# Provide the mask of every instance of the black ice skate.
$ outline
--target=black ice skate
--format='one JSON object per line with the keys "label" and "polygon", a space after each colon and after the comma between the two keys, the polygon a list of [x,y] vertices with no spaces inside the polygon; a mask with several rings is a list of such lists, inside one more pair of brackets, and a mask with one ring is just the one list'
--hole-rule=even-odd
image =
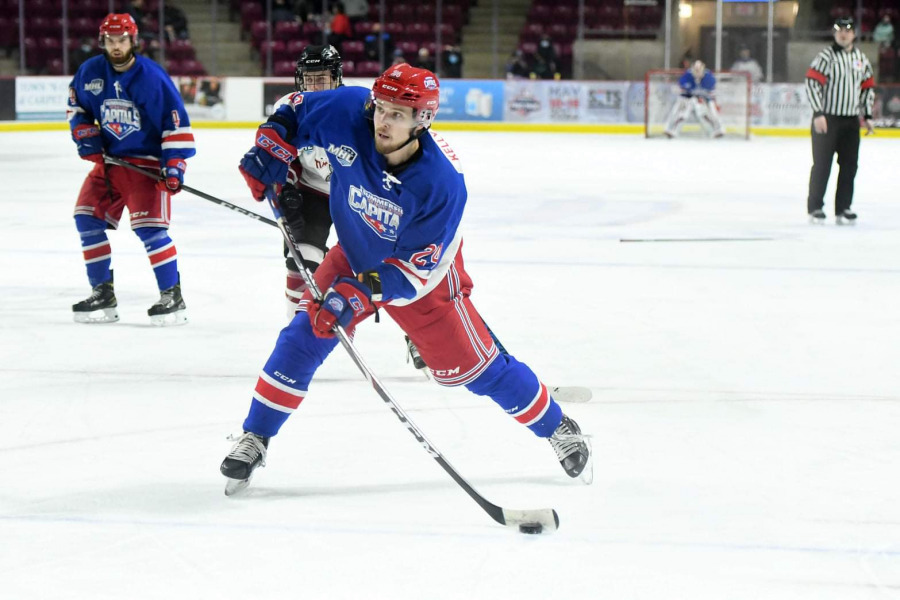
{"label": "black ice skate", "polygon": [[810,223],[818,224],[822,224],[825,222],[826,216],[823,210],[817,209],[809,212]]}
{"label": "black ice skate", "polygon": [[590,483],[592,479],[591,469],[585,470],[590,460],[591,450],[588,440],[582,433],[576,422],[563,414],[561,423],[548,440],[555,452],[563,468],[570,477],[575,478],[581,476],[584,483]]}
{"label": "black ice skate", "polygon": [[848,209],[836,215],[836,221],[838,225],[853,225],[856,223],[857,217],[856,213]]}
{"label": "black ice skate", "polygon": [[231,451],[220,466],[221,473],[228,479],[225,490],[225,495],[230,496],[243,490],[248,486],[254,470],[258,467],[264,467],[269,439],[246,431],[237,440]]}
{"label": "black ice skate", "polygon": [[109,323],[118,321],[117,302],[114,292],[112,273],[110,271],[110,280],[93,287],[92,294],[86,299],[72,306],[74,321],[80,323]]}
{"label": "black ice skate", "polygon": [[411,341],[409,337],[405,335],[405,339],[407,344],[407,363],[411,360],[415,368],[423,372],[427,378],[429,376],[429,371],[427,365],[421,356],[417,348]]}
{"label": "black ice skate", "polygon": [[152,325],[159,326],[179,325],[187,322],[186,311],[186,306],[181,295],[180,281],[172,287],[161,292],[160,298],[148,311]]}

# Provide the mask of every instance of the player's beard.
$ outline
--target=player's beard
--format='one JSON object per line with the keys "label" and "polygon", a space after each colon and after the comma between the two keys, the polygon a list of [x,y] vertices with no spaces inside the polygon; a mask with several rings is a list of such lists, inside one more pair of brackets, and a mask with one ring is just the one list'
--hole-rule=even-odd
{"label": "player's beard", "polygon": [[108,52],[106,52],[106,58],[114,68],[118,68],[126,66],[129,62],[133,60],[134,56],[134,52],[133,47],[126,52],[120,54],[119,56],[115,57]]}

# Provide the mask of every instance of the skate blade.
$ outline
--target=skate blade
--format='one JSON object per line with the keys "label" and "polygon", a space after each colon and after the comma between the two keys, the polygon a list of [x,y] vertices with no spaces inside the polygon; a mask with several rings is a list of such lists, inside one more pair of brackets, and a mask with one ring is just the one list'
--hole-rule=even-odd
{"label": "skate blade", "polygon": [[229,497],[239,494],[245,490],[250,484],[251,477],[243,480],[227,478],[227,482],[225,488],[225,495]]}
{"label": "skate blade", "polygon": [[836,222],[837,225],[842,226],[855,226],[856,222],[856,220],[848,220],[841,217],[837,217]]}
{"label": "skate blade", "polygon": [[825,219],[820,219],[813,217],[809,217],[809,221],[811,224],[818,225],[824,225],[825,223]]}
{"label": "skate blade", "polygon": [[587,464],[581,474],[579,474],[578,478],[584,485],[590,485],[593,483],[594,475],[593,470],[594,458],[592,446],[590,441],[586,436],[585,442],[589,450],[589,456]]}
{"label": "skate blade", "polygon": [[73,318],[76,323],[84,323],[88,324],[99,323],[111,323],[119,321],[119,317],[116,307],[101,309],[89,312],[73,312]]}
{"label": "skate blade", "polygon": [[151,325],[158,327],[176,326],[186,324],[187,320],[186,310],[179,310],[172,313],[161,315],[156,315],[150,316]]}
{"label": "skate blade", "polygon": [[577,386],[557,386],[555,387],[549,386],[551,397],[557,402],[580,403],[589,402],[592,398],[592,393],[589,388]]}

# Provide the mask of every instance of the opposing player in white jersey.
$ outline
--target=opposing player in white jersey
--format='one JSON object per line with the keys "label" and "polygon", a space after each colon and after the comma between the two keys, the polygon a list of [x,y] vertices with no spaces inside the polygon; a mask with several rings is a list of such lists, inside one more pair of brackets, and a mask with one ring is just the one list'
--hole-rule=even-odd
{"label": "opposing player in white jersey", "polygon": [[[287,183],[282,188],[280,203],[293,232],[297,232],[298,248],[307,268],[314,272],[323,259],[327,249],[327,241],[332,223],[329,208],[329,198],[332,167],[324,149],[316,146],[308,146],[298,149],[298,156],[289,166]],[[336,49],[329,45],[310,45],[304,49],[296,63],[295,78],[295,91],[306,93],[335,89],[342,85],[342,60]],[[285,245],[284,254],[286,260],[287,274],[285,294],[288,305],[288,317],[293,318],[299,301],[307,287],[294,260]],[[290,98],[290,94],[277,101],[275,111]]]}
{"label": "opposing player in white jersey", "polygon": [[679,80],[679,85],[681,92],[671,110],[665,131],[665,135],[670,138],[675,137],[686,119],[693,113],[701,125],[708,134],[717,137],[721,137],[725,134],[719,115],[718,105],[715,100],[715,91],[716,79],[712,73],[701,60],[697,60],[684,73]]}

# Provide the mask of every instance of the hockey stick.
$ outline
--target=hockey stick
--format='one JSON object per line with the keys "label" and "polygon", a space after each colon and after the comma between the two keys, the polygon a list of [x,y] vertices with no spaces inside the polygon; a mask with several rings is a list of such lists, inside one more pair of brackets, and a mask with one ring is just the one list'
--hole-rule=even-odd
{"label": "hockey stick", "polygon": [[[493,519],[499,524],[514,527],[523,527],[522,531],[534,532],[555,531],[559,524],[559,517],[554,509],[521,510],[505,509],[490,502],[475,490],[450,464],[411,420],[365,362],[342,326],[338,324],[333,327],[337,336],[353,361],[384,402],[388,405],[400,421],[420,444],[468,495]],[[316,302],[322,302],[323,296],[309,269],[305,266],[292,231],[280,209],[274,192],[271,188],[267,190],[266,197],[271,208],[277,224],[298,267],[303,278]]]}
{"label": "hockey stick", "polygon": [[[220,205],[258,221],[274,227],[278,227],[277,223],[263,216],[185,185],[182,185],[182,189],[199,197]],[[558,401],[579,403],[589,401],[592,396],[590,389],[577,386],[561,386],[552,388],[554,399]],[[104,161],[110,164],[117,165],[142,174],[157,181],[161,179],[159,175],[147,170],[112,156],[104,155]],[[501,353],[508,353],[501,342],[485,323],[486,327]]]}
{"label": "hockey stick", "polygon": [[[269,225],[277,227],[275,222],[263,216],[195,189],[186,185],[181,185],[182,189],[203,199],[207,200],[225,207],[249,217],[255,220],[263,222]],[[108,155],[104,155],[104,161],[110,164],[121,166],[125,168],[142,174],[158,181],[162,179],[159,175],[123,160]]]}

